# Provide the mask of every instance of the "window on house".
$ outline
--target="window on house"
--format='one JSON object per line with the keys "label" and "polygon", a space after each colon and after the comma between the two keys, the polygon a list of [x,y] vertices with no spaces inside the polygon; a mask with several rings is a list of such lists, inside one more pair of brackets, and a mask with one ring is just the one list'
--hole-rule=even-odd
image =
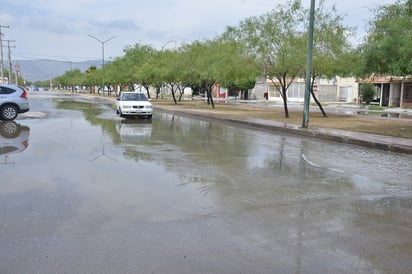
{"label": "window on house", "polygon": [[291,98],[304,98],[305,90],[305,84],[303,83],[292,83],[289,88],[288,91],[288,97]]}
{"label": "window on house", "polygon": [[340,87],[339,90],[339,101],[346,101],[346,100],[348,96],[348,88],[346,87]]}
{"label": "window on house", "polygon": [[271,85],[269,87],[269,96],[278,97],[280,97],[280,94],[278,90],[275,86]]}
{"label": "window on house", "polygon": [[403,99],[404,103],[412,103],[412,85],[405,85],[404,88]]}

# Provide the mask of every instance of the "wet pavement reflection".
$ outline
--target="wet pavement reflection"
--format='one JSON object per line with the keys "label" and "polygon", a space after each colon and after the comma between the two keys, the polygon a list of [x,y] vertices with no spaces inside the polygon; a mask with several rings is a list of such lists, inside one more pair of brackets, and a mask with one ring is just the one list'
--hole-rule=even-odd
{"label": "wet pavement reflection", "polygon": [[22,125],[13,121],[0,121],[0,157],[4,157],[3,162],[0,162],[0,164],[14,164],[9,162],[8,163],[8,159],[12,154],[20,153],[25,150],[28,146],[29,142],[30,128],[26,126],[22,126]]}
{"label": "wet pavement reflection", "polygon": [[[371,273],[409,273],[412,260],[412,156],[366,149],[358,147],[236,127],[159,112],[154,113],[153,120],[117,118],[112,104],[98,99],[88,100],[75,96],[40,96],[31,98],[31,115],[23,116],[11,125],[1,127],[0,158],[11,143],[19,153],[6,154],[11,165],[0,165],[1,178],[0,199],[0,273],[58,273],[77,272],[100,273]],[[19,134],[4,137],[3,133],[14,126],[21,129]]]}

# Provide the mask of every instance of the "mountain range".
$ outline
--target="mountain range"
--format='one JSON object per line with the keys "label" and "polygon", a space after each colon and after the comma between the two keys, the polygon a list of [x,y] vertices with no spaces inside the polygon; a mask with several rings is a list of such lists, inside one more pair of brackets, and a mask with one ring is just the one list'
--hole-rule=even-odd
{"label": "mountain range", "polygon": [[87,70],[91,66],[95,66],[100,69],[102,61],[100,60],[91,60],[79,62],[75,62],[54,60],[46,60],[40,59],[38,60],[17,60],[13,63],[17,63],[20,67],[21,76],[26,80],[31,82],[36,81],[42,81],[49,80],[63,74],[67,71],[75,69],[79,69],[83,72]]}

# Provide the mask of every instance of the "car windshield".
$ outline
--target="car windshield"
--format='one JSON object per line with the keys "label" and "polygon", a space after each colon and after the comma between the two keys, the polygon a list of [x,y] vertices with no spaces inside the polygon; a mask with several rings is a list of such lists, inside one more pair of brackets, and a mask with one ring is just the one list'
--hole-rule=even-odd
{"label": "car windshield", "polygon": [[147,101],[147,100],[146,96],[142,93],[127,93],[122,95],[122,101]]}

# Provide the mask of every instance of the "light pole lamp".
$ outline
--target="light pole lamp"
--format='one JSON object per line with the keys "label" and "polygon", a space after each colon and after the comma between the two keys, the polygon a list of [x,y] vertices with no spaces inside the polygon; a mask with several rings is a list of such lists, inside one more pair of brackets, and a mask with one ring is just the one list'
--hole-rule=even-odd
{"label": "light pole lamp", "polygon": [[104,64],[105,66],[104,57],[104,44],[112,39],[116,38],[118,36],[114,36],[107,39],[103,41],[102,41],[94,36],[90,34],[88,36],[92,38],[101,43],[102,51],[102,91],[104,95],[104,86],[105,88],[104,79]]}
{"label": "light pole lamp", "polygon": [[171,43],[175,43],[175,48],[176,46],[176,42],[173,40],[171,40],[167,42],[163,45],[162,44],[161,51],[163,51],[166,46]]}

